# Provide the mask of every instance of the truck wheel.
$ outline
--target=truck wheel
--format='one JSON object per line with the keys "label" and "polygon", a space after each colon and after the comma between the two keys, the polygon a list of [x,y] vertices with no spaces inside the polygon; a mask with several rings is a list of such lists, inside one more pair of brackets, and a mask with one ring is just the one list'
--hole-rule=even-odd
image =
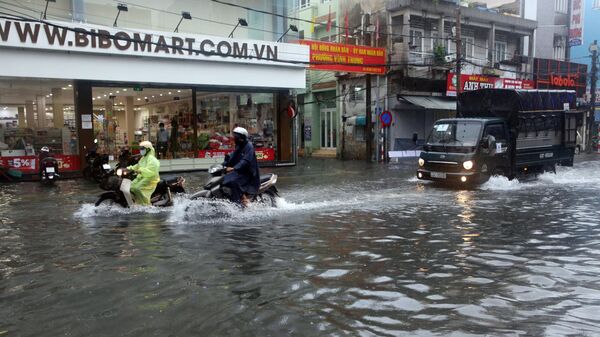
{"label": "truck wheel", "polygon": [[574,154],[578,155],[579,154],[580,154],[581,149],[580,146],[581,145],[578,145],[575,147]]}
{"label": "truck wheel", "polygon": [[506,176],[503,169],[499,168],[495,168],[497,169],[494,169],[494,171],[493,175],[496,176]]}

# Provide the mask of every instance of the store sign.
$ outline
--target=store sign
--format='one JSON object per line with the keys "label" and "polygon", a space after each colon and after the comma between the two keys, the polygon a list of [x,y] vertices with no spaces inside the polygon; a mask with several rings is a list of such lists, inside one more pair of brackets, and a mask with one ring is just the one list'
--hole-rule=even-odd
{"label": "store sign", "polygon": [[383,75],[386,71],[385,67],[386,61],[385,48],[378,48],[325,42],[306,40],[300,40],[299,44],[310,46],[310,69],[328,71],[349,72],[373,74]]}
{"label": "store sign", "polygon": [[578,46],[583,45],[583,31],[584,9],[584,0],[572,0],[571,3],[569,37],[569,47]]}
{"label": "store sign", "polygon": [[[20,171],[26,174],[37,174],[39,169],[39,159],[35,156],[20,156],[16,157],[0,157],[0,166],[1,166]],[[81,171],[81,166],[80,157],[77,155],[55,155],[54,158],[56,158],[58,162],[59,173],[61,172],[66,172]]]}
{"label": "store sign", "polygon": [[[199,150],[197,159],[198,158],[213,159],[217,159],[222,160],[228,154],[233,152],[235,150]],[[258,148],[254,150],[258,161],[275,161],[275,150],[271,148]]]}
{"label": "store sign", "polygon": [[[462,91],[470,91],[489,88],[504,89],[535,89],[535,82],[530,80],[513,79],[493,77],[482,75],[469,75],[461,74],[461,83]],[[456,74],[450,73],[447,78],[447,87],[446,96],[457,96],[457,87]]]}
{"label": "store sign", "polygon": [[278,43],[265,41],[228,39],[218,37],[199,35],[182,35],[174,33],[163,33],[143,30],[121,29],[103,26],[52,21],[45,23],[0,19],[0,47],[30,48],[60,51],[139,56],[241,63],[270,63],[280,61],[292,61],[279,64],[296,67],[305,67],[302,63],[308,61],[308,51],[306,47],[295,44]]}
{"label": "store sign", "polygon": [[36,167],[37,157],[33,156],[20,156],[18,157],[0,157],[0,166],[7,167],[10,169],[18,170],[24,173],[37,173]]}
{"label": "store sign", "polygon": [[568,76],[566,77],[554,75],[551,75],[551,83],[553,86],[562,87],[575,87],[576,83],[576,79]]}

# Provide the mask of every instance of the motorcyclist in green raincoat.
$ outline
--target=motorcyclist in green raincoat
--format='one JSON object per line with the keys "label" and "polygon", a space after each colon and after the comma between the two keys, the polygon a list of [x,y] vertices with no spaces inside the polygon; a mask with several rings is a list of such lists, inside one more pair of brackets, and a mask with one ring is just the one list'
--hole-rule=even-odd
{"label": "motorcyclist in green raincoat", "polygon": [[151,205],[151,196],[160,180],[159,173],[160,163],[155,154],[155,150],[151,142],[147,141],[143,141],[139,144],[140,150],[141,158],[137,164],[127,167],[128,170],[136,171],[137,176],[131,184],[130,191],[135,203],[139,205]]}

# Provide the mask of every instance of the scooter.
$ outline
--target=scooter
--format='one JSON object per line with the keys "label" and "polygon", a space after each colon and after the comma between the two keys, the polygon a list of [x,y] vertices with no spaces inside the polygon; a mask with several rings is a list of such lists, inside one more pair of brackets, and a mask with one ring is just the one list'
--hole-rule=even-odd
{"label": "scooter", "polygon": [[[116,169],[116,175],[109,177],[106,186],[107,192],[101,194],[95,205],[96,207],[102,205],[112,205],[116,204],[122,207],[127,208],[133,206],[134,204],[129,191],[132,183],[136,176],[134,172],[123,168]],[[178,177],[170,177],[165,179],[161,179],[157,185],[151,197],[151,205],[157,207],[167,207],[173,205],[172,194],[181,194],[185,193],[184,185],[186,180],[180,176]]]}
{"label": "scooter", "polygon": [[58,172],[58,161],[53,157],[46,157],[40,161],[40,181],[45,185],[53,185],[58,177],[59,177]]}
{"label": "scooter", "polygon": [[[201,191],[197,192],[190,196],[190,199],[194,200],[205,199],[215,199],[230,200],[231,190],[227,187],[222,186],[226,171],[224,166],[220,164],[217,164],[210,167],[208,171],[211,177],[206,183]],[[275,185],[278,178],[276,174],[272,173],[260,176],[260,185],[259,190],[256,196],[254,196],[251,202],[264,204],[271,207],[276,207],[276,198],[279,197],[279,193]]]}
{"label": "scooter", "polygon": [[83,172],[84,176],[88,179],[92,179],[97,182],[100,183],[106,176],[110,174],[111,168],[109,164],[109,156],[106,154],[98,154],[95,150],[87,152],[85,158],[87,164]]}

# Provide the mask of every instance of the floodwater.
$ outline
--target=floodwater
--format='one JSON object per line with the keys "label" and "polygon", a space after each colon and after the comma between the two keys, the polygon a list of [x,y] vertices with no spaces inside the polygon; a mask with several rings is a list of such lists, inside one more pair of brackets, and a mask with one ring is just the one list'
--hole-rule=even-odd
{"label": "floodwater", "polygon": [[[536,180],[522,183],[498,178],[471,190],[451,189],[415,180],[413,162],[385,165],[308,159],[296,167],[275,169],[282,197],[277,208],[254,207],[242,212],[227,204],[192,202],[180,198],[174,208],[120,210],[92,207],[100,191],[94,184],[80,180],[60,181],[54,189],[30,183],[0,185],[0,336],[484,336],[592,336],[600,334],[600,163],[596,155],[580,157],[574,168],[559,168],[557,175],[547,173]],[[197,190],[206,178],[206,173],[186,174],[188,190]]]}

